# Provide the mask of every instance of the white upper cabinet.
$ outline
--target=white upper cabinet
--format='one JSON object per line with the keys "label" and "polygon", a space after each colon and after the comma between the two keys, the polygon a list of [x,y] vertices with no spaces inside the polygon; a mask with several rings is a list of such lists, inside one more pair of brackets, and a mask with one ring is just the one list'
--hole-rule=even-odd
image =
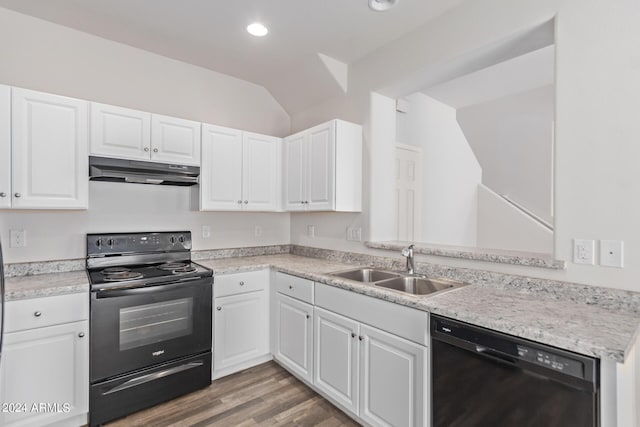
{"label": "white upper cabinet", "polygon": [[96,103],[91,103],[91,154],[98,156],[200,166],[200,123],[192,121],[114,106]]}
{"label": "white upper cabinet", "polygon": [[213,125],[203,125],[202,132],[202,163],[200,179],[200,210],[240,210],[242,205],[242,131]]}
{"label": "white upper cabinet", "polygon": [[200,182],[200,210],[233,210],[276,211],[280,208],[281,168],[281,139],[213,125],[203,125],[202,150],[202,162]]}
{"label": "white upper cabinet", "polygon": [[281,161],[281,139],[274,137],[246,132],[243,132],[243,178],[242,182],[243,190],[243,208],[247,210],[262,211],[274,211],[279,209],[280,205]]}
{"label": "white upper cabinet", "polygon": [[0,208],[7,208],[11,207],[11,90],[9,86],[0,85]]}
{"label": "white upper cabinet", "polygon": [[160,115],[152,114],[151,125],[151,160],[160,162],[184,164],[189,165],[200,166],[201,123],[197,122]]}
{"label": "white upper cabinet", "polygon": [[285,138],[285,157],[284,173],[285,209],[291,211],[361,211],[362,187],[362,130],[361,126],[340,120],[334,120]]}
{"label": "white upper cabinet", "polygon": [[83,209],[88,208],[88,164],[87,141],[88,133],[87,124],[88,106],[86,101],[22,89],[12,88],[12,139],[11,146],[12,196],[11,207],[21,209],[56,208]]}
{"label": "white upper cabinet", "polygon": [[91,102],[91,155],[139,160],[150,160],[151,142],[151,114],[146,112]]}

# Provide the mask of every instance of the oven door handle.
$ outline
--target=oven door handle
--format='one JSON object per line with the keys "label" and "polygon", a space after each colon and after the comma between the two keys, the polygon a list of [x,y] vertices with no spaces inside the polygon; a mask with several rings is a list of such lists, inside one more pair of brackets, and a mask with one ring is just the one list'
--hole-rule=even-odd
{"label": "oven door handle", "polygon": [[203,365],[203,361],[198,361],[194,362],[190,362],[186,364],[173,367],[172,368],[131,379],[101,394],[104,396],[124,390],[134,387],[156,380],[181,372],[199,367]]}
{"label": "oven door handle", "polygon": [[134,287],[130,288],[126,287],[122,287],[100,290],[96,292],[96,296],[98,299],[146,294],[156,292],[166,291],[183,288],[185,282],[189,282],[201,280],[203,279],[199,277],[194,277],[190,278],[182,278],[173,283],[164,285],[152,285],[140,287]]}

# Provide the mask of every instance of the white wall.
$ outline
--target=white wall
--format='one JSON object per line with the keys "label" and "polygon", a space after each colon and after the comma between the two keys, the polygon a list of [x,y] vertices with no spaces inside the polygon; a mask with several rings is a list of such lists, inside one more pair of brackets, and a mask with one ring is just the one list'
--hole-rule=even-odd
{"label": "white wall", "polygon": [[478,200],[477,213],[477,247],[482,248],[513,250],[545,254],[553,253],[553,232],[523,213],[490,189],[483,185],[479,185],[477,195]]}
{"label": "white wall", "polygon": [[478,104],[457,109],[457,119],[470,145],[482,168],[482,183],[497,193],[508,196],[552,224],[552,125],[554,113],[554,89],[552,85],[542,87],[514,94]]}
{"label": "white wall", "polygon": [[[192,234],[194,250],[268,245],[289,243],[290,215],[282,213],[197,212],[189,210],[191,189],[186,187],[162,186],[100,182],[90,182],[90,209],[86,211],[0,211],[0,232],[5,263],[58,259],[86,258],[86,233],[190,230]],[[9,229],[25,229],[27,233],[27,248],[9,248]],[[211,238],[202,239],[202,225],[210,226]],[[253,236],[256,224],[262,227],[262,235],[258,237]]]}
{"label": "white wall", "polygon": [[423,151],[422,164],[422,234],[418,240],[423,242],[461,246],[476,246],[477,188],[481,182],[483,172],[456,120],[456,110],[422,93],[414,93],[405,98],[409,105],[409,112],[405,114],[406,128],[398,134],[399,142],[421,147]]}
{"label": "white wall", "polygon": [[[289,134],[290,118],[275,100],[263,87],[221,74],[0,8],[0,83],[127,107],[279,136]],[[83,236],[88,232],[191,229],[194,234],[194,249],[200,249],[289,243],[289,214],[200,213],[189,211],[189,190],[184,188],[98,183],[90,183],[90,210],[85,212],[43,211],[0,211],[0,231],[6,263],[54,259],[81,258],[87,255]],[[9,248],[9,229],[26,229],[28,244],[27,248]],[[201,239],[200,225],[211,225],[212,235],[210,239]],[[253,237],[254,225],[262,225],[263,236]]]}
{"label": "white wall", "polygon": [[[421,88],[414,87],[404,93],[392,90],[401,81],[417,82],[419,73],[473,51],[484,47],[556,17],[555,238],[555,256],[569,262],[572,258],[572,238],[625,240],[625,269],[569,264],[566,270],[559,271],[432,257],[426,259],[448,265],[472,267],[639,291],[640,263],[640,200],[636,196],[640,190],[640,169],[637,165],[640,154],[640,122],[636,117],[640,107],[640,28],[637,24],[640,14],[640,3],[635,0],[616,0],[615,4],[598,0],[477,0],[467,2],[371,54],[350,66],[349,94],[324,103],[292,116],[292,128],[297,129],[336,116],[363,123],[368,115],[368,105],[363,100],[363,92],[380,91],[391,98],[402,97]],[[345,246],[344,239],[318,236],[318,246],[338,249]],[[301,216],[292,220],[292,241],[298,240],[302,227],[296,226]],[[326,215],[326,225],[334,224],[331,215]],[[346,222],[336,219],[335,224],[341,227]],[[368,251],[361,245],[360,252]]]}

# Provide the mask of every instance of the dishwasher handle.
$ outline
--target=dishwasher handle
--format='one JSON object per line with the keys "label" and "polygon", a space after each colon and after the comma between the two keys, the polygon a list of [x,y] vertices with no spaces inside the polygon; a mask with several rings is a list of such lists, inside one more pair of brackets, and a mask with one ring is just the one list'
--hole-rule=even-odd
{"label": "dishwasher handle", "polygon": [[513,365],[515,365],[518,360],[498,351],[481,345],[476,345],[475,348],[476,353],[503,362]]}

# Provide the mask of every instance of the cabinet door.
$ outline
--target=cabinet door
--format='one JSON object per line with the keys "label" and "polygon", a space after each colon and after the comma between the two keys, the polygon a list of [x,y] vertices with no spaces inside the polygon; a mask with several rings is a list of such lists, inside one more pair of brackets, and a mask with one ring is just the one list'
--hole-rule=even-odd
{"label": "cabinet door", "polygon": [[202,152],[202,161],[200,181],[200,210],[240,210],[242,206],[242,131],[211,125],[203,125]]}
{"label": "cabinet door", "polygon": [[11,90],[9,86],[0,85],[0,209],[5,208],[9,208],[11,205],[11,127]]}
{"label": "cabinet door", "polygon": [[304,131],[284,139],[284,193],[284,208],[288,211],[296,211],[305,210],[307,173],[306,168],[307,160],[306,151],[306,137]]}
{"label": "cabinet door", "polygon": [[426,385],[426,348],[406,340],[371,327],[362,325],[360,333],[363,337],[361,353],[360,374],[360,417],[372,426],[421,426],[426,424],[426,411],[427,407],[425,391]]}
{"label": "cabinet door", "polygon": [[247,210],[268,211],[275,211],[280,209],[281,189],[281,160],[281,139],[274,137],[245,132],[243,132],[243,152],[242,177],[243,208]]}
{"label": "cabinet door", "polygon": [[308,175],[307,196],[307,210],[316,210],[320,211],[331,210],[335,209],[335,120],[315,127],[307,131],[307,137],[308,151],[307,156],[308,160],[307,177]]}
{"label": "cabinet door", "polygon": [[214,378],[233,372],[233,367],[256,358],[269,354],[268,333],[267,327],[268,323],[266,299],[266,292],[262,290],[254,292],[217,298],[215,299],[214,338]]}
{"label": "cabinet door", "polygon": [[0,382],[0,402],[15,406],[10,412],[0,411],[0,426],[41,426],[67,419],[86,416],[88,409],[89,367],[88,321],[78,322],[5,334],[3,342]]}
{"label": "cabinet door", "polygon": [[314,307],[315,338],[314,383],[318,389],[323,391],[344,409],[358,416],[358,392],[359,324],[351,319]]}
{"label": "cabinet door", "polygon": [[201,123],[172,117],[153,114],[151,128],[151,161],[200,166]]}
{"label": "cabinet door", "polygon": [[88,205],[87,108],[87,102],[71,98],[14,88],[12,92],[12,208],[59,208],[86,209]]}
{"label": "cabinet door", "polygon": [[139,160],[150,160],[151,130],[151,113],[98,103],[91,103],[91,147],[90,151],[92,155]]}
{"label": "cabinet door", "polygon": [[313,307],[310,305],[281,294],[277,294],[276,321],[276,358],[290,370],[309,382],[312,383],[313,345]]}

